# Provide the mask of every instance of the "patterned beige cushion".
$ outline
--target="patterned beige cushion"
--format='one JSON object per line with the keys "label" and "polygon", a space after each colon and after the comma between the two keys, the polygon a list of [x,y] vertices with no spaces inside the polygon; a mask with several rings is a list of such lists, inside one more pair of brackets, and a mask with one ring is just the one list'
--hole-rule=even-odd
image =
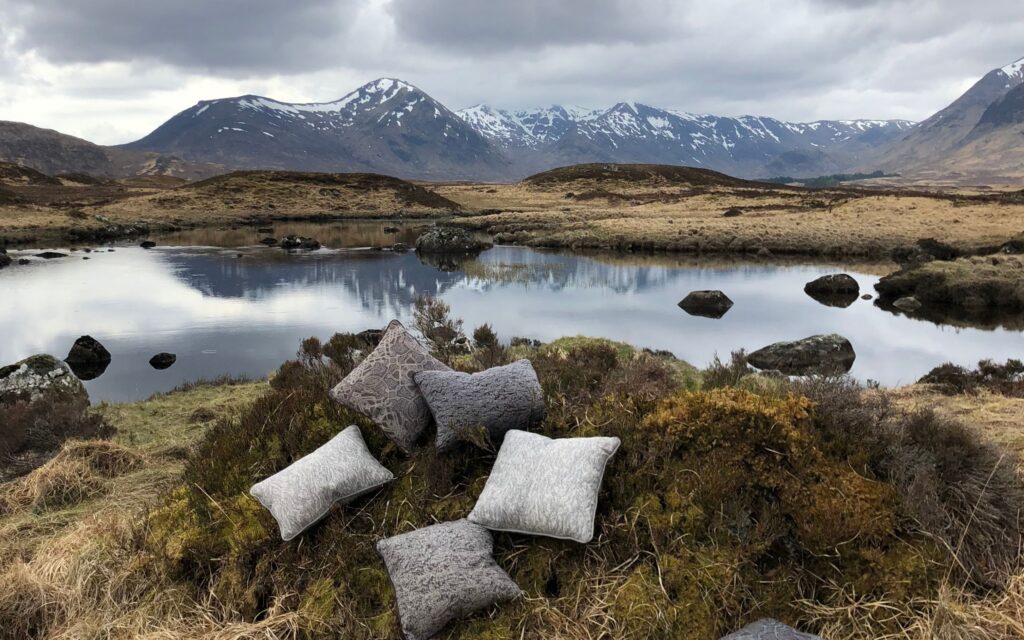
{"label": "patterned beige cushion", "polygon": [[338,402],[368,416],[405,452],[411,451],[418,437],[431,422],[431,415],[426,402],[413,379],[413,373],[432,370],[451,370],[431,355],[429,351],[395,319],[388,326],[378,346],[343,380],[331,392],[331,396]]}
{"label": "patterned beige cushion", "polygon": [[553,439],[541,435],[517,430],[507,432],[489,478],[468,520],[494,530],[506,531],[564,539],[585,543],[592,539],[599,492],[606,464],[621,443],[617,437],[602,437]]}
{"label": "patterned beige cushion", "polygon": [[433,637],[452,621],[499,602],[519,597],[522,592],[512,579],[497,565],[492,556],[493,543],[491,534],[484,528],[463,520],[433,525],[379,541],[376,547],[386,565],[395,593],[402,632],[408,640],[426,640]]}
{"label": "patterned beige cushion", "polygon": [[344,504],[391,481],[394,475],[376,460],[366,447],[358,427],[353,424],[342,431],[325,444],[274,475],[254,485],[249,492],[268,509],[277,521],[283,540],[291,540],[325,516],[334,504]]}

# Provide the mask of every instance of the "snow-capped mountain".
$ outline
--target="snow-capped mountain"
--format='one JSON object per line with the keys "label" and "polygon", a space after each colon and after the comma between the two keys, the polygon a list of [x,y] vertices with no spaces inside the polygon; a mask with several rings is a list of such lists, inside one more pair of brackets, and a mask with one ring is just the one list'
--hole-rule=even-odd
{"label": "snow-capped mountain", "polygon": [[571,164],[579,162],[654,162],[708,167],[738,175],[760,177],[797,172],[803,175],[842,170],[867,150],[874,149],[897,137],[913,126],[912,122],[868,120],[789,123],[770,118],[750,116],[732,118],[662,109],[638,103],[622,102],[604,110],[557,106],[523,111],[504,111],[483,104],[457,111],[476,131],[494,142],[521,163],[534,164],[542,153],[548,162]]}
{"label": "snow-capped mountain", "polygon": [[228,168],[274,168],[325,171],[371,171],[408,177],[442,179],[465,178],[501,178],[509,174],[508,163],[494,145],[453,112],[411,84],[395,79],[379,79],[363,86],[334,102],[293,104],[253,95],[201,102],[180,113],[142,139],[123,146],[128,149],[172,153],[185,159],[219,163]]}

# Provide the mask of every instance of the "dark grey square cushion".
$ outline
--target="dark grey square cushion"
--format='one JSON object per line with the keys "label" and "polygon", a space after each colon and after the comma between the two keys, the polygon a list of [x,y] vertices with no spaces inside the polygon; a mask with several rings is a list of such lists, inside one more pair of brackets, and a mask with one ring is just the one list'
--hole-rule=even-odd
{"label": "dark grey square cushion", "polygon": [[512,579],[493,560],[493,541],[489,531],[463,519],[427,527],[379,541],[376,546],[385,563],[394,588],[402,631],[408,640],[426,640],[439,632],[450,622],[496,603],[519,597],[522,592]]}
{"label": "dark grey square cushion", "polygon": [[413,374],[423,371],[436,370],[451,370],[430,354],[428,350],[396,320],[389,324],[378,346],[343,380],[331,392],[332,397],[340,403],[368,416],[404,451],[410,452],[418,437],[431,421],[430,411],[413,378]]}
{"label": "dark grey square cushion", "polygon": [[822,640],[819,636],[803,633],[796,630],[776,620],[765,618],[750,624],[740,630],[723,637],[721,640]]}
{"label": "dark grey square cushion", "polygon": [[441,451],[449,449],[459,440],[472,440],[472,436],[483,427],[491,443],[500,444],[506,432],[512,429],[526,430],[543,420],[545,409],[542,391],[536,374],[529,360],[523,359],[508,365],[496,367],[472,374],[453,371],[424,371],[416,373],[414,377],[432,413],[437,426],[437,448]]}
{"label": "dark grey square cushion", "polygon": [[324,517],[335,503],[344,504],[391,481],[394,475],[379,463],[368,450],[357,426],[352,425],[342,431],[325,444],[279,472],[256,484],[250,489],[250,493],[269,510],[278,523],[282,538],[287,541],[292,539]]}
{"label": "dark grey square cushion", "polygon": [[587,543],[592,539],[599,492],[607,462],[621,444],[617,437],[600,437],[553,439],[537,434],[512,429],[507,433],[484,489],[467,519],[490,529],[545,536]]}

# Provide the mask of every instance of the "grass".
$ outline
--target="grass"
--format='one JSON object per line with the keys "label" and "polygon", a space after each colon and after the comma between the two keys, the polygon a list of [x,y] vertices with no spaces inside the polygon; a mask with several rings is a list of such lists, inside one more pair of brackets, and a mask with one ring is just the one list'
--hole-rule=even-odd
{"label": "grass", "polygon": [[[468,341],[443,307],[423,301],[418,318],[449,363],[467,372],[527,356],[539,375],[549,412],[540,430],[551,437],[617,435],[624,442],[605,475],[592,545],[496,533],[495,557],[526,592],[526,599],[464,620],[442,633],[445,638],[717,638],[758,616],[771,615],[831,638],[1024,638],[1019,618],[1024,607],[1017,516],[1021,483],[1012,451],[998,450],[960,422],[975,423],[1004,446],[1013,445],[1024,400],[999,396],[1000,420],[992,420],[984,393],[951,397],[919,387],[892,392],[864,389],[847,380],[819,380],[799,385],[750,373],[734,361],[701,373],[669,356],[606,340],[570,336],[545,345],[504,346],[482,327]],[[59,458],[101,468],[102,491],[0,517],[0,638],[397,638],[398,628],[390,584],[372,545],[377,538],[465,515],[481,490],[495,453],[466,445],[451,455],[437,455],[428,445],[405,457],[370,423],[329,400],[325,391],[357,362],[368,346],[354,336],[340,335],[325,343],[310,339],[270,382],[206,387],[98,409],[118,430],[117,443],[93,445],[86,456],[72,443]],[[251,483],[287,465],[351,423],[360,424],[370,450],[397,475],[394,484],[329,516],[294,543],[281,543],[270,515],[246,494]],[[130,465],[97,462],[126,451]],[[40,469],[24,485],[43,485]],[[1010,567],[986,559],[1010,557]],[[1008,463],[994,471],[993,458]]]}
{"label": "grass", "polygon": [[976,256],[947,261],[932,261],[919,266],[906,268],[883,278],[876,286],[882,300],[892,301],[902,296],[914,296],[924,304],[957,308],[968,313],[976,312],[987,313],[992,311],[1017,312],[1024,309],[1024,257],[1016,255],[993,255],[989,256]]}

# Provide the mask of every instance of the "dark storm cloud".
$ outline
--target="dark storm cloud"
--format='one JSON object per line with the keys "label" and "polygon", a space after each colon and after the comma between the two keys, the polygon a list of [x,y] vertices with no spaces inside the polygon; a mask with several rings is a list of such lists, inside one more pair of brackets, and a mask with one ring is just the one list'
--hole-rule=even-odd
{"label": "dark storm cloud", "polygon": [[673,33],[671,15],[680,3],[669,0],[655,0],[642,3],[628,0],[520,0],[513,2],[501,2],[474,0],[391,0],[389,10],[400,33],[417,42],[443,49],[492,53],[504,50],[546,46],[625,42],[646,43],[660,40]]}
{"label": "dark storm cloud", "polygon": [[114,61],[151,61],[184,68],[220,71],[275,72],[317,69],[333,63],[331,43],[344,34],[346,20],[357,0],[172,0],[30,0],[0,0],[0,7],[19,48],[34,51],[52,63],[92,63]]}

